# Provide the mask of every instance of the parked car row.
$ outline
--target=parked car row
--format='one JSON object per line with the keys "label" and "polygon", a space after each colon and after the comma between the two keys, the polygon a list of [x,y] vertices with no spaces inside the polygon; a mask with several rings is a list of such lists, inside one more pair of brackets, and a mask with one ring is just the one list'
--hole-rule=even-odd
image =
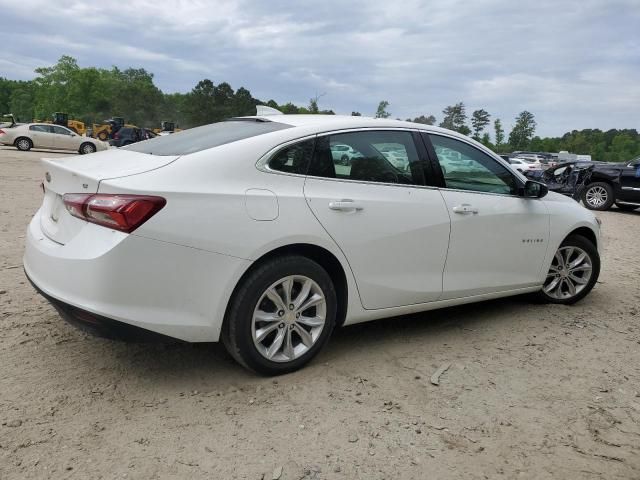
{"label": "parked car row", "polygon": [[75,151],[81,154],[86,154],[107,149],[109,146],[120,147],[159,136],[149,129],[134,127],[121,127],[108,142],[87,136],[80,135],[68,128],[58,125],[46,123],[31,123],[20,125],[14,124],[0,128],[0,144],[14,146],[19,150],[26,151],[36,148]]}

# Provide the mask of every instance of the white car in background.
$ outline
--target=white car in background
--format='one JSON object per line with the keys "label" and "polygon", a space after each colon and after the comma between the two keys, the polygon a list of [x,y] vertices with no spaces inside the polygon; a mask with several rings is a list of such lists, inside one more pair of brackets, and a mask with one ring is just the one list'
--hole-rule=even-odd
{"label": "white car in background", "polygon": [[532,170],[540,170],[539,165],[532,161],[517,157],[509,157],[508,161],[515,169],[522,173]]}
{"label": "white car in background", "polygon": [[80,135],[63,126],[43,123],[30,123],[0,130],[0,144],[15,146],[18,150],[27,151],[33,148],[76,151],[81,154],[87,154],[107,149],[108,145],[100,140]]}
{"label": "white car in background", "polygon": [[[67,319],[102,334],[133,336],[155,333],[191,342],[222,341],[238,363],[263,374],[272,375],[295,371],[316,356],[338,326],[530,292],[547,303],[572,304],[589,293],[599,276],[599,225],[594,214],[561,194],[549,193],[545,185],[526,179],[487,148],[463,135],[432,126],[394,120],[332,115],[266,115],[233,119],[91,155],[91,162],[76,157],[45,159],[44,200],[27,229],[24,269],[30,281]],[[380,151],[382,144],[401,144],[410,166],[405,172],[393,167]],[[331,145],[347,145],[362,154],[347,166],[335,166]],[[436,152],[447,152],[446,160]]]}

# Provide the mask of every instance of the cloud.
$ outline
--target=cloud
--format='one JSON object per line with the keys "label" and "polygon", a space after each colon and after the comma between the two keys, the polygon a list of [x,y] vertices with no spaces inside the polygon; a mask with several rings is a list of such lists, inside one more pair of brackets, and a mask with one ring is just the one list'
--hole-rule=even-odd
{"label": "cloud", "polygon": [[81,66],[143,67],[154,73],[157,84],[166,92],[188,91],[202,78],[228,82],[234,87],[246,86],[258,98],[306,104],[310,98],[323,93],[319,106],[347,114],[354,110],[371,115],[380,100],[388,99],[393,116],[402,118],[433,114],[440,120],[443,107],[463,100],[470,111],[483,107],[509,127],[517,113],[526,109],[535,113],[541,135],[558,135],[575,128],[638,128],[637,108],[640,103],[640,38],[637,34],[640,16],[637,0],[596,1],[542,0],[527,5],[506,0],[434,1],[333,0],[298,2],[282,0],[153,1],[149,0],[104,1],[99,5],[71,0],[55,9],[45,0],[0,0],[0,26],[6,39],[0,74],[12,78],[32,78],[35,67],[52,64],[64,53],[76,57]]}

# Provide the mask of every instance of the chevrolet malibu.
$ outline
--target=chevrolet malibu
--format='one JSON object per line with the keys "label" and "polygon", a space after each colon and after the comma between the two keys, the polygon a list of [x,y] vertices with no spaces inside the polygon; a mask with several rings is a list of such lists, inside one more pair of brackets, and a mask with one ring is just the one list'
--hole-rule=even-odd
{"label": "chevrolet malibu", "polygon": [[[261,374],[274,375],[296,370],[311,360],[328,341],[335,327],[387,317],[525,293],[549,303],[572,304],[588,294],[599,276],[599,223],[592,212],[518,173],[494,153],[468,137],[436,127],[383,119],[313,115],[273,115],[236,118],[80,158],[45,159],[44,201],[28,227],[23,268],[34,286],[71,322],[102,335],[135,338],[143,334],[175,338],[190,342],[222,342],[239,363]],[[348,165],[335,165],[331,145],[347,145],[355,154]],[[407,164],[390,163],[382,150],[392,147]],[[444,155],[453,152],[462,161],[452,162]]]}

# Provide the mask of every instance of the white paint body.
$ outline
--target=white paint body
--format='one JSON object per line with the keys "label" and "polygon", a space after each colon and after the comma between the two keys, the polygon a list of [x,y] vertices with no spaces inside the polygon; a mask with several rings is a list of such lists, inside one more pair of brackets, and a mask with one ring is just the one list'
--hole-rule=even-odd
{"label": "white paint body", "polygon": [[[506,162],[470,138],[437,127],[397,121],[356,117],[283,115],[269,119],[295,126],[179,157],[165,157],[114,149],[81,158],[43,160],[52,180],[46,183],[45,200],[28,227],[24,267],[31,280],[45,293],[70,305],[159,333],[194,342],[218,340],[227,305],[240,278],[254,262],[275,249],[294,244],[310,244],[327,250],[339,261],[346,275],[348,294],[346,324],[540,290],[557,247],[570,232],[585,226],[598,238],[599,226],[593,213],[571,200],[553,193],[538,199],[427,187],[318,178],[269,171],[261,166],[284,145],[327,132],[355,129],[394,129],[434,132],[456,138],[474,146],[509,168]],[[130,235],[72,218],[61,203],[60,194],[82,192],[147,194],[164,196],[168,205]],[[363,207],[360,211],[341,212],[328,209],[328,202],[352,198]],[[455,215],[452,207],[469,203],[479,211],[473,215]]]}

